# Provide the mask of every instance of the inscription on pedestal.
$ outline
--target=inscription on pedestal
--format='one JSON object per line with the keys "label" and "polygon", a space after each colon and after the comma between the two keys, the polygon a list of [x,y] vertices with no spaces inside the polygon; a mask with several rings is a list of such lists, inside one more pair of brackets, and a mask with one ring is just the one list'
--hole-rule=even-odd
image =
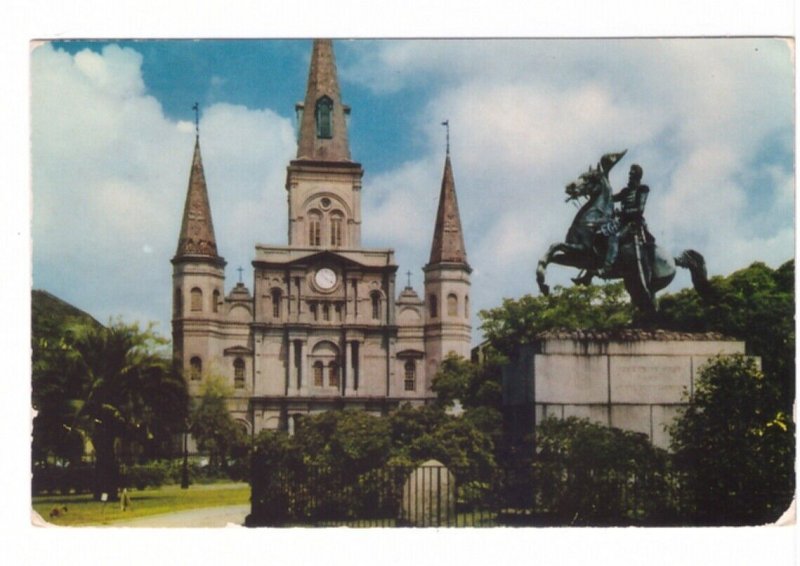
{"label": "inscription on pedestal", "polygon": [[610,362],[610,399],[612,403],[681,403],[683,390],[689,388],[691,383],[691,359],[687,356],[612,356]]}

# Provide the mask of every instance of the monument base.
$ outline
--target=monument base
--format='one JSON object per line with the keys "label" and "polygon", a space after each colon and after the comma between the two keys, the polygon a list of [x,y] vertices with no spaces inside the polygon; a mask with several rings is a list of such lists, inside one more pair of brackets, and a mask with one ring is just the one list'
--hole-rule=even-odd
{"label": "monument base", "polygon": [[646,434],[655,446],[669,448],[670,439],[665,426],[671,424],[692,393],[701,367],[717,355],[745,354],[745,343],[714,333],[682,333],[659,330],[625,329],[605,332],[583,331],[549,331],[541,333],[532,343],[525,345],[503,370],[503,398],[507,413],[516,426],[533,426],[548,417],[565,418],[575,416],[622,429]]}

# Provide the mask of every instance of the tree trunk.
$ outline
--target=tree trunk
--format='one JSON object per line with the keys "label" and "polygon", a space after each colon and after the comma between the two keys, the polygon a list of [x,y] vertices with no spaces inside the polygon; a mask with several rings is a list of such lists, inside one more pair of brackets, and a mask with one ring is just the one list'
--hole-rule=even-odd
{"label": "tree trunk", "polygon": [[94,435],[92,439],[95,450],[95,474],[94,491],[93,496],[95,501],[101,501],[103,493],[107,494],[108,501],[117,501],[120,481],[120,472],[114,449],[114,435],[105,431],[101,431]]}

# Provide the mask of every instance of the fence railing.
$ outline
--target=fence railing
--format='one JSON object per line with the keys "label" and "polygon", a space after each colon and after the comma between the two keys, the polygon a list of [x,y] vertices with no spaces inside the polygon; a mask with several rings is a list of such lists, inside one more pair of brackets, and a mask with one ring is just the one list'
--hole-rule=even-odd
{"label": "fence railing", "polygon": [[461,527],[561,525],[668,525],[676,524],[678,513],[676,479],[660,472],[623,474],[587,469],[569,470],[553,462],[537,462],[533,465],[499,468],[483,472],[470,468],[446,467],[437,463],[415,467],[389,466],[358,472],[315,466],[273,468],[252,479],[252,511],[247,525],[295,526],[412,527]]}

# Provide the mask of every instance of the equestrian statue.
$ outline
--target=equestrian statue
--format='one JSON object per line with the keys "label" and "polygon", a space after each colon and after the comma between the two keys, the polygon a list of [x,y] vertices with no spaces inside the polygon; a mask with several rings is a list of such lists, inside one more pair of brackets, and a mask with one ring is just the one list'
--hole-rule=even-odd
{"label": "equestrian statue", "polygon": [[[573,282],[588,285],[595,276],[605,279],[622,279],[635,307],[646,316],[655,314],[657,309],[656,292],[666,287],[674,278],[677,266],[689,269],[694,287],[703,298],[709,297],[710,290],[703,255],[693,250],[686,250],[674,258],[661,246],[657,245],[644,220],[644,211],[650,188],[642,183],[643,169],[635,164],[630,167],[628,185],[615,195],[609,181],[609,172],[625,155],[626,151],[604,155],[596,167],[591,167],[575,181],[566,186],[567,202],[574,201],[581,205],[567,233],[565,241],[553,244],[539,261],[536,276],[540,291],[545,295],[549,293],[549,287],[545,282],[546,267],[551,263],[578,268],[580,272]],[[614,208],[614,202],[620,202],[619,210]]]}

